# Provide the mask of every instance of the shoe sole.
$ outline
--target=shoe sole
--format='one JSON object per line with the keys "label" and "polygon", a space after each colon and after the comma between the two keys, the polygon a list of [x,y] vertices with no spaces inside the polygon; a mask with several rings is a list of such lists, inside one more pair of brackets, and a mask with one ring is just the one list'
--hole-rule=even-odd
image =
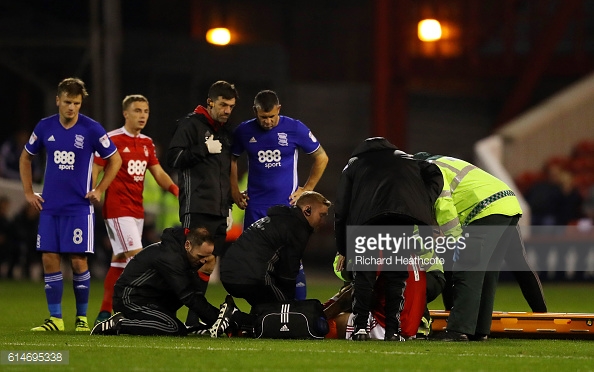
{"label": "shoe sole", "polygon": [[221,307],[219,314],[219,316],[213,325],[210,329],[210,332],[211,338],[218,338],[218,329],[224,319],[224,315],[226,312],[228,307],[228,303],[224,303]]}

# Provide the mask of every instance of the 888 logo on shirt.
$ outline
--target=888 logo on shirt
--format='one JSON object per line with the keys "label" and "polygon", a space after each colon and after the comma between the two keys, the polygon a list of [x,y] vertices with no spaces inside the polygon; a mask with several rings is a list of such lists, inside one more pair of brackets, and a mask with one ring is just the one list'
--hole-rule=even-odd
{"label": "888 logo on shirt", "polygon": [[71,151],[63,151],[55,150],[54,153],[54,163],[57,164],[60,170],[74,170],[75,157],[75,153]]}
{"label": "888 logo on shirt", "polygon": [[263,163],[266,168],[279,167],[281,166],[281,154],[280,150],[276,149],[277,150],[265,150],[267,151],[262,150],[258,151],[258,162]]}
{"label": "888 logo on shirt", "polygon": [[143,182],[144,180],[144,176],[146,169],[147,165],[147,161],[135,160],[130,160],[129,159],[127,168],[128,174],[130,174],[136,182]]}

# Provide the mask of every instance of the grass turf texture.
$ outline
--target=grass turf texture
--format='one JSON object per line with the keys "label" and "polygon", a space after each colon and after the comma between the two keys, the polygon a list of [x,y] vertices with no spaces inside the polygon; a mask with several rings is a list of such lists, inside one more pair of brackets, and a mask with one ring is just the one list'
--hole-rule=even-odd
{"label": "grass turf texture", "polygon": [[[236,338],[212,339],[208,337],[190,337],[93,336],[74,333],[75,306],[71,286],[66,284],[63,303],[66,332],[54,333],[31,332],[29,329],[42,323],[47,314],[42,283],[0,281],[0,350],[7,351],[15,350],[48,351],[68,350],[70,364],[52,366],[0,365],[1,371],[31,370],[35,369],[69,371],[143,371],[147,370],[180,371],[311,370],[366,370],[370,371],[393,370],[444,370],[534,370],[583,371],[594,370],[594,341],[572,340],[496,339],[481,343],[454,343],[419,341],[400,343],[389,343],[381,341],[357,342],[342,340],[309,341],[259,340]],[[594,312],[593,284],[547,284],[544,287],[550,312]],[[530,311],[515,284],[503,284],[498,288],[495,309],[503,311]],[[335,280],[309,280],[308,297],[325,300],[337,291],[340,283]],[[89,322],[93,322],[99,308],[102,292],[102,282],[92,282]],[[208,300],[216,306],[223,301],[225,293],[221,285],[212,285],[207,292]],[[431,303],[430,308],[441,309],[441,299]],[[238,306],[244,310],[250,309],[245,302],[238,300]],[[185,319],[185,311],[179,310],[180,319]]]}

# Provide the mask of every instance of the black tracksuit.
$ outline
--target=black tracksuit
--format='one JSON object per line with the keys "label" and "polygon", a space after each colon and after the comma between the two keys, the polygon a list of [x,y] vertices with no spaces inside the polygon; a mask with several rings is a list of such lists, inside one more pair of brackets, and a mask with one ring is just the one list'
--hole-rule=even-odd
{"label": "black tracksuit", "polygon": [[300,208],[277,205],[268,209],[267,216],[253,224],[231,245],[225,256],[221,261],[220,268],[221,281],[225,288],[232,296],[246,299],[253,306],[258,303],[292,300],[295,294],[296,279],[302,257],[310,236],[314,231],[304,216]]}
{"label": "black tracksuit", "polygon": [[[179,120],[167,152],[167,164],[178,171],[179,199],[179,213],[182,226],[191,229],[201,226],[206,227],[215,240],[215,247],[214,254],[218,256],[224,256],[226,232],[226,221],[232,202],[230,189],[231,141],[231,129],[226,125],[219,123],[208,117],[203,108],[199,106],[196,111]],[[222,144],[221,154],[210,154],[205,142],[211,135]]]}
{"label": "black tracksuit", "polygon": [[204,286],[198,276],[196,267],[191,267],[184,247],[185,237],[183,228],[168,228],[163,231],[161,242],[150,245],[137,254],[127,265],[114,287],[113,309],[117,312],[122,312],[125,318],[122,322],[120,333],[148,335],[185,335],[187,331],[185,326],[176,316],[176,311],[184,305],[197,313],[204,322],[210,325],[217,319],[219,310],[208,302],[204,295]]}
{"label": "black tracksuit", "polygon": [[[373,138],[364,141],[354,151],[351,158],[342,173],[338,188],[335,206],[335,229],[337,249],[340,254],[346,255],[347,241],[346,234],[347,226],[358,225],[435,225],[434,204],[443,187],[443,178],[438,166],[413,159],[383,138]],[[380,274],[386,282],[386,335],[399,332],[400,327],[399,316],[403,301],[404,282],[408,275],[406,270],[399,271],[382,271]],[[355,325],[357,329],[364,328],[367,324],[376,275],[376,271],[355,271],[354,276],[353,312],[355,316]]]}

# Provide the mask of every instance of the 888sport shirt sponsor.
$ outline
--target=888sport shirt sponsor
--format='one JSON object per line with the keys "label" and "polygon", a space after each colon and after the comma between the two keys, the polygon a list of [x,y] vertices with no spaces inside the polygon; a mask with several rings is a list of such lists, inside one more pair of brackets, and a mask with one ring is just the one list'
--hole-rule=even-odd
{"label": "888sport shirt sponsor", "polygon": [[[155,152],[155,146],[153,140],[149,137],[143,134],[139,134],[135,136],[121,127],[108,133],[110,138],[116,146],[122,159],[122,165],[115,178],[106,191],[103,211],[103,217],[108,219],[122,217],[126,216],[140,219],[144,219],[143,196],[145,174],[148,168],[159,163],[158,159]],[[107,162],[103,159],[96,157],[95,163],[104,167]]]}
{"label": "888sport shirt sponsor", "polygon": [[269,130],[262,129],[258,123],[257,118],[241,123],[235,131],[233,144],[231,149],[234,156],[239,156],[245,151],[248,156],[248,193],[250,200],[250,204],[264,204],[268,205],[281,204],[288,204],[288,197],[298,186],[297,162],[300,149],[307,154],[315,152],[320,146],[319,142],[307,127],[300,121],[281,115],[277,126]]}
{"label": "888sport shirt sponsor", "polygon": [[44,147],[46,151],[46,168],[42,196],[44,200],[42,213],[57,215],[77,215],[93,213],[93,206],[85,196],[91,189],[92,179],[92,166],[95,151],[103,158],[108,158],[118,150],[109,138],[104,128],[97,122],[92,119],[80,114],[75,125],[66,130],[59,121],[59,116],[57,114],[39,121],[24,149],[32,155],[37,155]]}

